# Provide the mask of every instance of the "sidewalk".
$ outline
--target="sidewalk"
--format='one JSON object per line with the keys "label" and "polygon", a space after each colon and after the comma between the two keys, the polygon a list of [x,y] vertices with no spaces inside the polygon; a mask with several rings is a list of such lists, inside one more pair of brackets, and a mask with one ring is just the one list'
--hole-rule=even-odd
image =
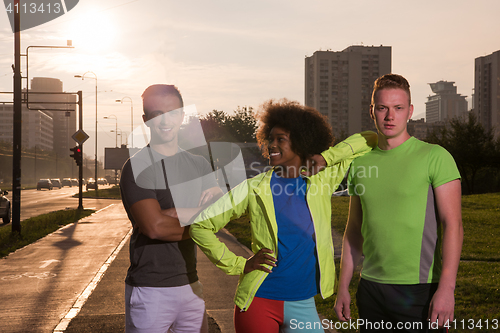
{"label": "sidewalk", "polygon": [[[95,332],[103,333],[110,332],[123,332],[125,327],[124,298],[124,281],[129,262],[129,239],[127,236],[126,241],[114,260],[109,266],[101,280],[76,317],[72,319],[66,329],[62,330],[62,324],[58,332],[72,333]],[[204,287],[204,297],[209,318],[209,333],[234,333],[233,322],[233,314],[234,308],[233,297],[238,281],[238,276],[228,276],[211,263],[202,252],[198,250],[198,272],[199,278]],[[221,231],[218,235],[225,242],[231,250],[240,255],[249,255],[246,249],[239,245],[233,236]]]}
{"label": "sidewalk", "polygon": [[52,332],[62,319],[72,307],[77,299],[87,287],[130,229],[130,224],[119,201],[114,203],[88,217],[77,222],[66,226],[51,234],[19,250],[0,260],[0,296],[2,307],[0,314],[0,332]]}

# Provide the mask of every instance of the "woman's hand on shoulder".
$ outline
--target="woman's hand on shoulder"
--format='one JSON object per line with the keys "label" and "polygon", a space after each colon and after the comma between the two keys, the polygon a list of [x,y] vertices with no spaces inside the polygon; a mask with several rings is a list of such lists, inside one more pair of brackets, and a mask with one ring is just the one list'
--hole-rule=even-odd
{"label": "woman's hand on shoulder", "polygon": [[320,154],[314,154],[316,155],[312,155],[307,158],[306,163],[305,169],[302,169],[301,174],[304,176],[312,176],[318,173],[327,167],[327,163],[323,156]]}

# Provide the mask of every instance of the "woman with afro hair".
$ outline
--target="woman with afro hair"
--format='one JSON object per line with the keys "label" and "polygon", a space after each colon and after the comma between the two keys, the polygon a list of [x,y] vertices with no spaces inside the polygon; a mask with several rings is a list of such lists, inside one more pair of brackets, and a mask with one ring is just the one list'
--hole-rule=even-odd
{"label": "woman with afro hair", "polygon": [[[373,132],[364,132],[352,136],[331,148],[334,139],[328,121],[316,110],[287,100],[271,101],[265,103],[259,116],[260,124],[257,134],[257,140],[270,164],[271,169],[241,183],[201,213],[190,227],[191,237],[214,264],[229,275],[241,275],[235,297],[234,325],[237,333],[256,332],[266,333],[289,332],[324,332],[316,310],[314,296],[320,294],[325,299],[334,293],[335,274],[333,241],[331,235],[331,197],[344,177],[353,159],[371,150],[377,143],[377,135]],[[250,219],[253,256],[248,259],[234,254],[214,235],[231,220],[246,213]]]}

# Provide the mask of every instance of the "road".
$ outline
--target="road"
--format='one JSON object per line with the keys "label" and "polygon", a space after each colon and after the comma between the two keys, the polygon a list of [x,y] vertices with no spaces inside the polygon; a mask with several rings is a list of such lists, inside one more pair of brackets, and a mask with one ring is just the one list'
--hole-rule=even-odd
{"label": "road", "polygon": [[[52,190],[43,189],[39,191],[35,189],[21,191],[21,221],[22,221],[31,217],[54,211],[60,210],[68,208],[75,209],[78,207],[78,198],[72,198],[73,195],[78,193],[78,187],[72,186],[74,187],[64,187],[60,189],[55,188]],[[86,209],[91,209],[98,210],[110,204],[110,199],[101,199],[83,198],[83,207]],[[110,185],[104,186],[100,184],[99,189],[110,188]],[[9,190],[8,198],[12,201],[12,194]],[[11,224],[0,224],[0,227],[3,227]]]}

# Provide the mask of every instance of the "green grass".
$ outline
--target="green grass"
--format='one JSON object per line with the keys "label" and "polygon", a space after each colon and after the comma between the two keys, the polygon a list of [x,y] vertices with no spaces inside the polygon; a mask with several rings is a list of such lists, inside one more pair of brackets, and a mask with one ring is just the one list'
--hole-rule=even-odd
{"label": "green grass", "polygon": [[464,240],[462,254],[462,259],[467,260],[500,261],[500,243],[498,239],[500,235],[500,193],[492,193],[488,194],[470,195],[462,197],[462,215],[464,230]]}
{"label": "green grass", "polygon": [[[121,199],[120,188],[117,184],[111,188],[103,189],[98,189],[97,192],[97,196],[96,194],[96,190],[92,189],[88,191],[83,191],[82,193],[82,197],[85,198],[96,198],[117,199]],[[78,193],[74,195],[72,196],[74,197],[78,197]]]}
{"label": "green grass", "polygon": [[21,234],[13,233],[11,226],[5,226],[0,229],[0,258],[4,257],[18,249],[30,244],[43,237],[57,230],[62,226],[78,221],[80,219],[90,215],[95,211],[93,210],[85,210],[81,211],[72,209],[73,210],[62,210],[53,212],[30,218],[21,222]]}
{"label": "green grass", "polygon": [[[451,331],[478,332],[498,332],[500,328],[500,270],[500,219],[500,193],[490,193],[486,194],[462,196],[462,212],[464,232],[464,240],[455,293],[455,317],[457,321],[457,329]],[[343,234],[347,220],[349,201],[349,197],[332,197],[332,229],[338,233]],[[229,223],[226,228],[242,243],[249,247],[250,241],[250,227],[246,216]],[[316,299],[318,311],[330,320],[337,321],[336,315],[333,310],[335,295],[324,300],[317,296]],[[359,280],[359,267],[350,283],[351,305],[351,314],[354,319],[358,319],[358,312],[355,302],[355,294]],[[484,327],[473,330],[466,328],[462,330],[460,320],[465,320],[465,326],[471,318],[477,324],[480,318]],[[498,319],[498,329],[492,329],[491,324],[492,319]],[[484,324],[487,318],[491,326],[487,329]],[[337,276],[339,271],[339,261],[336,259]],[[350,330],[340,330],[344,332],[354,332]],[[335,243],[335,247],[341,245]]]}
{"label": "green grass", "polygon": [[[490,321],[495,318],[499,320],[500,327],[500,293],[499,289],[500,269],[500,263],[472,262],[461,262],[459,268],[458,276],[455,294],[456,294],[455,316],[458,320],[467,319],[474,319],[475,321],[489,319]],[[484,327],[482,330],[476,330],[479,332],[488,332]],[[495,333],[500,330],[499,326]]]}
{"label": "green grass", "polygon": [[250,224],[249,219],[247,215],[244,215],[238,219],[230,221],[225,227],[233,236],[237,238],[240,243],[251,249],[251,235]]}

